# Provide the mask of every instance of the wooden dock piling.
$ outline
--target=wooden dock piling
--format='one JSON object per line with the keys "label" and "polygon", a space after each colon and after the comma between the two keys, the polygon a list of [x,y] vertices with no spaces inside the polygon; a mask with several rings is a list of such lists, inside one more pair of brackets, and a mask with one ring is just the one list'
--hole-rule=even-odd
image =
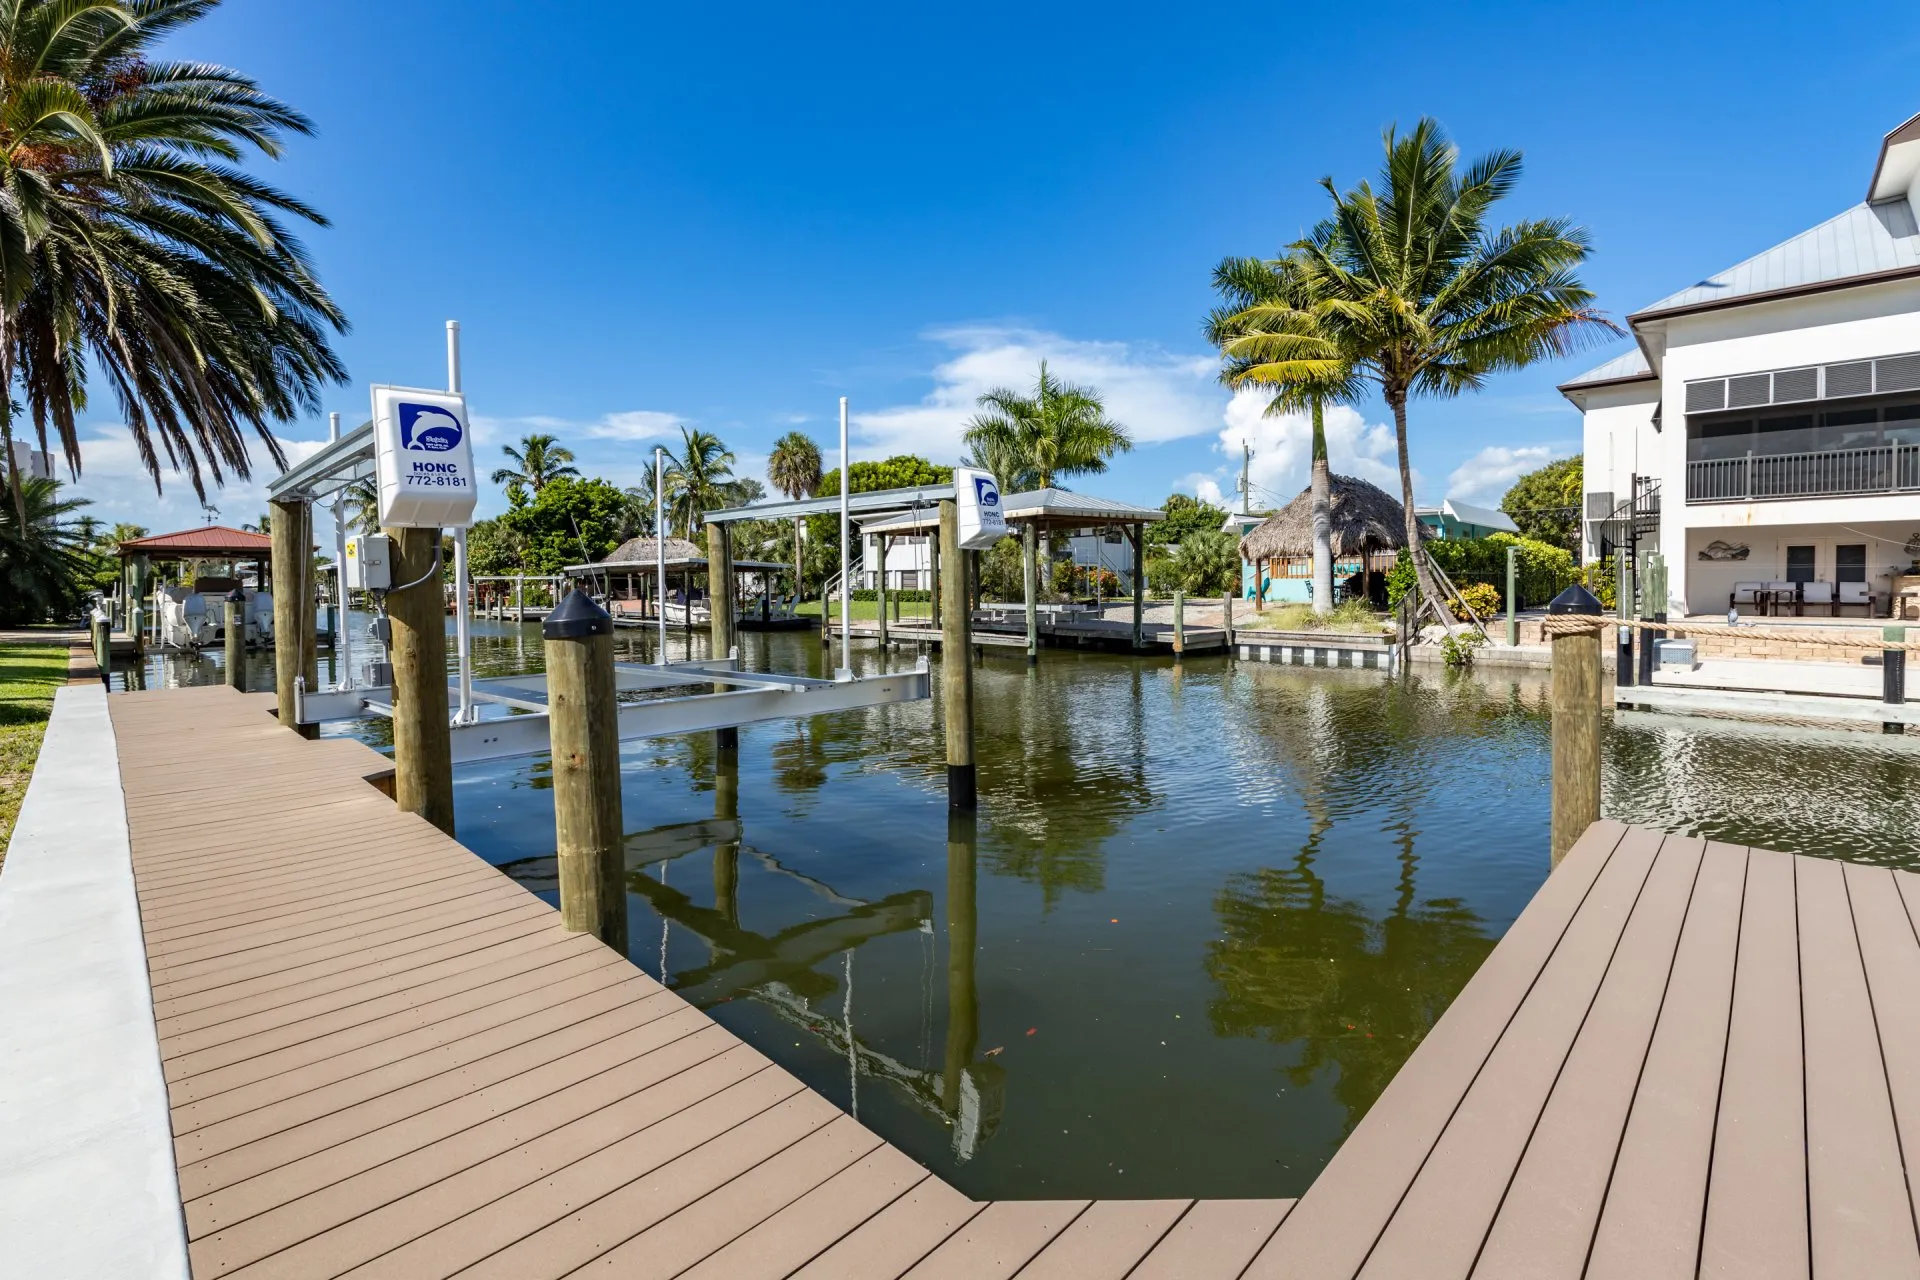
{"label": "wooden dock piling", "polygon": [[269,502],[276,686],[279,723],[308,737],[317,737],[318,725],[300,726],[296,713],[296,682],[307,675],[310,665],[317,667],[310,610],[312,599],[309,580],[311,569],[310,505],[303,501],[273,501]]}
{"label": "wooden dock piling", "polygon": [[1506,644],[1510,647],[1518,647],[1517,596],[1517,547],[1509,546],[1506,552],[1505,626]]}
{"label": "wooden dock piling", "polygon": [[1183,656],[1185,635],[1184,626],[1184,590],[1175,589],[1173,603],[1173,629],[1172,650],[1177,662]]}
{"label": "wooden dock piling", "polygon": [[971,811],[977,807],[977,789],[974,751],[971,643],[971,616],[967,562],[958,545],[957,504],[949,499],[939,504],[939,535],[943,561],[954,569],[938,585],[944,599],[942,635],[942,689],[950,810]]}
{"label": "wooden dock piling", "polygon": [[[1896,646],[1905,644],[1906,627],[1894,625],[1883,628],[1883,640],[1889,646],[1882,652],[1883,674],[1883,702],[1890,705],[1900,705],[1906,703],[1906,651]],[[1886,721],[1882,723],[1882,733],[1899,734],[1906,732],[1904,723]]]}
{"label": "wooden dock piling", "polygon": [[[707,529],[711,657],[724,658],[733,654],[737,644],[736,611],[736,585],[733,567],[730,526],[722,523],[707,523]],[[730,726],[715,730],[716,746],[723,752],[738,751],[739,728]]]}
{"label": "wooden dock piling", "polygon": [[1604,627],[1601,603],[1578,583],[1554,598],[1543,627],[1552,644],[1551,804],[1550,856],[1556,868],[1586,829],[1600,817],[1601,787],[1600,731],[1602,682],[1601,639]]}
{"label": "wooden dock piling", "polygon": [[619,751],[618,713],[613,660],[613,619],[577,587],[549,614],[542,626],[547,677],[557,852],[563,925],[572,932],[589,932],[623,955],[627,949],[627,916],[624,883],[624,844]]}
{"label": "wooden dock piling", "polygon": [[1233,654],[1236,645],[1234,621],[1234,593],[1230,588],[1223,596],[1222,620],[1226,646],[1229,656]]}
{"label": "wooden dock piling", "polygon": [[1144,605],[1145,581],[1144,526],[1134,526],[1127,531],[1131,542],[1132,579],[1132,647],[1137,651],[1144,646]]}
{"label": "wooden dock piling", "polygon": [[384,531],[392,542],[392,580],[401,587],[386,593],[385,605],[391,629],[390,654],[393,685],[393,726],[396,802],[403,811],[417,813],[451,836],[454,824],[444,593],[440,579],[439,528],[389,528]]}
{"label": "wooden dock piling", "polygon": [[226,668],[226,684],[238,692],[245,692],[247,687],[245,660],[245,595],[237,585],[225,596],[223,606],[224,648]]}
{"label": "wooden dock piling", "polygon": [[876,536],[877,565],[875,571],[875,595],[878,649],[883,661],[889,642],[888,596],[886,578],[886,566],[890,540],[884,533]]}

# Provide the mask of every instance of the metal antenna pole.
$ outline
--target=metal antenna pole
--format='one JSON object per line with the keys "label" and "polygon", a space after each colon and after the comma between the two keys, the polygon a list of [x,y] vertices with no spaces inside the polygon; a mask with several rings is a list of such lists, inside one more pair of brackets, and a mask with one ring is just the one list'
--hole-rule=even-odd
{"label": "metal antenna pole", "polygon": [[[455,715],[455,724],[467,724],[477,720],[477,709],[473,698],[469,596],[470,588],[467,548],[467,528],[457,528],[453,530],[456,603],[456,646],[459,658],[459,705]],[[462,389],[460,341],[460,323],[456,320],[447,320],[446,325],[448,391],[459,393]]]}
{"label": "metal antenna pole", "polygon": [[842,568],[841,577],[842,671],[851,674],[850,587],[851,546],[849,539],[850,514],[849,501],[851,481],[848,442],[848,398],[842,395],[839,401],[840,462],[840,533]]}
{"label": "metal antenna pole", "polygon": [[656,660],[661,665],[666,664],[667,623],[665,615],[666,579],[664,505],[664,447],[656,446],[655,467],[656,549],[657,589],[656,604],[658,646]]}

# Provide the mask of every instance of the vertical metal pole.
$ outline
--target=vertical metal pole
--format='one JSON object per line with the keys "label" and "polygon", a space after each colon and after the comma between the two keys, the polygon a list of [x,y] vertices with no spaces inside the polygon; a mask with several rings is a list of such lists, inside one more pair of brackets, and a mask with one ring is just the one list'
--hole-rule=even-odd
{"label": "vertical metal pole", "polygon": [[1510,648],[1518,645],[1517,602],[1517,547],[1509,546],[1506,552],[1506,610],[1506,643]]}
{"label": "vertical metal pole", "polygon": [[[455,723],[466,724],[477,720],[477,709],[473,700],[470,619],[470,588],[467,549],[467,529],[463,527],[453,530],[454,554],[454,582],[456,601],[456,648],[459,665],[459,703]],[[459,321],[449,319],[446,324],[448,390],[455,393],[462,392],[462,378]]]}
{"label": "vertical metal pole", "polygon": [[841,671],[851,674],[851,645],[850,620],[852,550],[850,540],[850,498],[851,480],[848,441],[848,398],[842,395],[839,399],[840,483],[841,606],[842,638]]}
{"label": "vertical metal pole", "polygon": [[978,806],[974,748],[971,643],[971,613],[967,598],[969,574],[958,544],[957,502],[948,498],[939,504],[939,531],[943,559],[952,569],[942,583],[944,601],[941,656],[944,723],[950,810],[973,810]]}
{"label": "vertical metal pole", "polygon": [[[346,497],[343,489],[335,498],[333,510],[335,529],[335,615],[333,620],[336,687],[351,688],[355,683],[353,678],[351,628],[348,624],[349,596],[344,577],[346,539]],[[334,412],[329,415],[329,442],[338,442],[340,427],[340,413]]]}
{"label": "vertical metal pole", "polygon": [[1600,727],[1601,723],[1601,604],[1583,587],[1576,585],[1556,596],[1549,609],[1549,616],[1570,615],[1592,620],[1593,628],[1552,636],[1551,804],[1550,853],[1552,865],[1557,866],[1583,833],[1600,815],[1601,791]]}
{"label": "vertical metal pole", "polygon": [[1037,605],[1038,583],[1037,546],[1038,537],[1036,525],[1030,521],[1022,527],[1022,551],[1026,653],[1028,665],[1036,665],[1038,645]]}
{"label": "vertical metal pole", "polygon": [[1145,574],[1144,561],[1144,525],[1135,525],[1129,531],[1132,547],[1133,602],[1132,615],[1131,646],[1136,652],[1143,647]]}
{"label": "vertical metal pole", "polygon": [[667,621],[665,611],[667,592],[667,580],[664,544],[667,536],[664,515],[664,448],[656,445],[655,456],[655,518],[657,593],[656,605],[657,621],[657,642],[656,663],[663,665],[667,662]]}
{"label": "vertical metal pole", "polygon": [[611,616],[577,587],[550,614],[543,625],[562,923],[570,931],[591,933],[623,955],[628,947],[621,784]]}

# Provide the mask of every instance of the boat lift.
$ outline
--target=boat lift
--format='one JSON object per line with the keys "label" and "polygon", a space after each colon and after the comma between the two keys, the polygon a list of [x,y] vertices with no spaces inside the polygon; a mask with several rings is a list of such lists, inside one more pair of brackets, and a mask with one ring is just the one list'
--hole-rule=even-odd
{"label": "boat lift", "polygon": [[[659,662],[615,664],[616,692],[625,695],[708,686],[711,692],[623,699],[617,716],[621,741],[735,728],[747,723],[794,718],[931,698],[931,679],[924,654],[911,670],[856,677],[846,657],[832,679],[741,670],[736,649],[724,658],[676,662],[665,661],[665,620],[662,616]],[[472,674],[470,608],[464,529],[455,530],[456,646],[458,673],[449,683],[452,763],[535,755],[550,748],[546,683],[543,674],[476,679]],[[345,506],[349,489],[376,476],[374,425],[371,420],[343,434],[334,414],[330,443],[268,484],[271,501],[333,504],[337,564],[345,557]],[[355,685],[349,628],[341,625],[335,642],[341,680],[331,689],[309,691],[297,682],[294,691],[295,720],[299,725],[393,714],[390,684]],[[848,510],[905,509],[928,502],[927,490],[912,489],[840,497],[843,531]],[[460,388],[458,324],[448,321],[449,386]],[[710,513],[709,520],[729,521],[756,516],[754,508]],[[842,401],[842,468],[848,462]],[[336,605],[345,617],[345,589],[340,585]],[[786,513],[786,506],[769,506],[768,517]],[[842,539],[843,566],[850,548]]]}

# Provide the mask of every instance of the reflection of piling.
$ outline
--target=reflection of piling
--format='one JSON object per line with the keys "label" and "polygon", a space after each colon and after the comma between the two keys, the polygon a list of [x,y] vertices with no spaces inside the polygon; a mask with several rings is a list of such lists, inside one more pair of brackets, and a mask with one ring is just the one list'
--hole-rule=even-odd
{"label": "reflection of piling", "polygon": [[280,723],[308,737],[317,737],[318,725],[301,726],[297,719],[296,683],[307,674],[310,661],[315,661],[313,630],[309,622],[312,593],[308,582],[311,561],[310,506],[305,501],[270,501],[270,521],[276,685]]}
{"label": "reflection of piling", "polygon": [[247,686],[245,664],[245,595],[237,585],[225,596],[223,621],[225,636],[226,683],[235,690],[244,693]]}
{"label": "reflection of piling", "polygon": [[1601,816],[1601,765],[1600,748],[1602,669],[1601,663],[1602,605],[1584,587],[1575,584],[1554,598],[1543,626],[1552,644],[1551,808],[1550,854],[1556,867],[1584,831]]}
{"label": "reflection of piling", "polygon": [[941,663],[950,809],[973,810],[977,804],[976,777],[974,752],[972,667],[968,653],[971,643],[971,611],[968,600],[969,574],[958,544],[957,506],[953,500],[943,500],[939,507],[939,534],[943,561],[953,569],[938,586],[944,598]]}
{"label": "reflection of piling", "polygon": [[617,708],[613,662],[613,622],[605,611],[577,587],[548,615],[544,628],[557,850],[563,925],[570,931],[589,932],[619,952],[628,950]]}
{"label": "reflection of piling", "polygon": [[949,813],[947,852],[947,1025],[943,1056],[942,1103],[950,1114],[958,1108],[963,1074],[972,1062],[978,1045],[978,1000],[975,967],[977,942],[976,861],[976,817],[972,813]]}
{"label": "reflection of piling", "polygon": [[392,579],[406,588],[388,591],[385,601],[391,632],[389,653],[393,685],[393,725],[396,803],[404,811],[417,813],[450,835],[454,832],[451,748],[445,633],[445,600],[439,572],[439,528],[390,528],[385,531],[392,544]]}

